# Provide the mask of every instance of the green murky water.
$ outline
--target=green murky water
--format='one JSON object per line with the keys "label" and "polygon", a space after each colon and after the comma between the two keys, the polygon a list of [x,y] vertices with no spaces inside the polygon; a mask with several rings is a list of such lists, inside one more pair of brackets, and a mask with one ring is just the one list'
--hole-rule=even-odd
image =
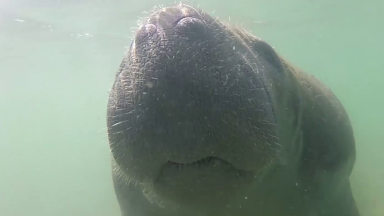
{"label": "green murky water", "polygon": [[[129,45],[133,27],[143,11],[151,9],[154,5],[174,3],[172,1],[147,0],[137,1],[98,1],[0,0],[0,216],[34,216],[63,215],[82,216],[86,215],[99,216],[120,214],[111,182],[105,119],[107,96],[125,49]],[[384,106],[383,39],[384,4],[383,0],[352,1],[342,0],[338,1],[328,0],[317,1],[299,0],[245,0],[235,1],[203,0],[190,2],[224,19],[230,19],[234,23],[243,23],[244,27],[271,44],[281,54],[298,66],[317,77],[333,89],[348,111],[354,127],[357,144],[357,161],[352,177],[353,190],[362,215],[367,216],[384,216],[384,158],[383,126],[384,116],[381,112]]]}

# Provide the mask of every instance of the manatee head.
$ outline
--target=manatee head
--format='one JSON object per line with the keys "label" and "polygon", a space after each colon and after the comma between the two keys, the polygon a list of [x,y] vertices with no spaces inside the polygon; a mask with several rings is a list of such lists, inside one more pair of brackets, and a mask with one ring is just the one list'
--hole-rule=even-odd
{"label": "manatee head", "polygon": [[178,205],[183,205],[195,208],[204,208],[223,207],[237,198],[242,197],[261,179],[263,175],[279,158],[279,152],[282,146],[279,140],[279,133],[274,102],[271,91],[270,77],[282,73],[283,68],[279,57],[269,45],[242,30],[222,23],[201,10],[183,4],[157,10],[144,21],[135,35],[128,52],[122,62],[110,94],[107,117],[109,141],[114,162],[118,168],[119,177],[125,179],[127,184],[134,183],[142,187],[149,200]]}

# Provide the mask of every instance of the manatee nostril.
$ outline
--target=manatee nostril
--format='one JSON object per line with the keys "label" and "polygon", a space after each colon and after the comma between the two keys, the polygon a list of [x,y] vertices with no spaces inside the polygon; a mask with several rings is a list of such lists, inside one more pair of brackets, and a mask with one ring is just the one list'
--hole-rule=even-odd
{"label": "manatee nostril", "polygon": [[156,33],[157,29],[155,25],[153,24],[147,24],[143,26],[142,26],[137,33],[135,39],[135,43],[140,44],[142,42],[144,42],[154,34]]}
{"label": "manatee nostril", "polygon": [[195,36],[196,37],[200,37],[206,33],[206,30],[207,32],[206,26],[200,19],[192,17],[186,17],[179,19],[175,27],[176,30],[181,34],[187,37],[191,37]]}
{"label": "manatee nostril", "polygon": [[204,24],[200,19],[192,17],[183,17],[178,20],[177,19],[176,26],[177,27],[191,25],[197,26],[200,27],[204,27],[205,29]]}

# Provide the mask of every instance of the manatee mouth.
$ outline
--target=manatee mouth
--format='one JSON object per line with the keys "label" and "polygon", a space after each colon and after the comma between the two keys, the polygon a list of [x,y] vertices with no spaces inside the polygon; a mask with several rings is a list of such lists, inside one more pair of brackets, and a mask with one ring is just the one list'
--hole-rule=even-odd
{"label": "manatee mouth", "polygon": [[193,162],[189,163],[183,163],[171,161],[168,161],[167,164],[168,165],[181,167],[192,166],[203,166],[208,165],[214,162],[221,161],[229,163],[222,159],[217,157],[209,156]]}
{"label": "manatee mouth", "polygon": [[[192,162],[184,163],[172,161],[167,161],[161,168],[154,182],[159,188],[167,188],[167,193],[173,188],[178,187],[183,188],[187,185],[190,188],[210,185],[213,187],[218,187],[220,191],[226,190],[225,188],[215,184],[218,180],[225,176],[227,183],[233,186],[233,183],[246,184],[252,181],[255,175],[255,171],[245,170],[234,166],[231,162],[219,157],[209,156]],[[195,188],[194,191],[200,190]]]}

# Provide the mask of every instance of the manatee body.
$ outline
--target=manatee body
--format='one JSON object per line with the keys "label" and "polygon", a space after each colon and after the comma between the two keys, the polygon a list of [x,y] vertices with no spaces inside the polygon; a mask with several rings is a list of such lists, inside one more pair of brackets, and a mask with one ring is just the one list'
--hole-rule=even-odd
{"label": "manatee body", "polygon": [[108,134],[112,156],[113,176],[115,191],[123,216],[359,216],[351,190],[349,178],[355,161],[355,144],[352,127],[345,109],[330,89],[313,77],[295,68],[275,52],[271,46],[242,29],[222,23],[201,10],[184,4],[155,10],[142,24],[120,66],[109,99],[107,116]]}

